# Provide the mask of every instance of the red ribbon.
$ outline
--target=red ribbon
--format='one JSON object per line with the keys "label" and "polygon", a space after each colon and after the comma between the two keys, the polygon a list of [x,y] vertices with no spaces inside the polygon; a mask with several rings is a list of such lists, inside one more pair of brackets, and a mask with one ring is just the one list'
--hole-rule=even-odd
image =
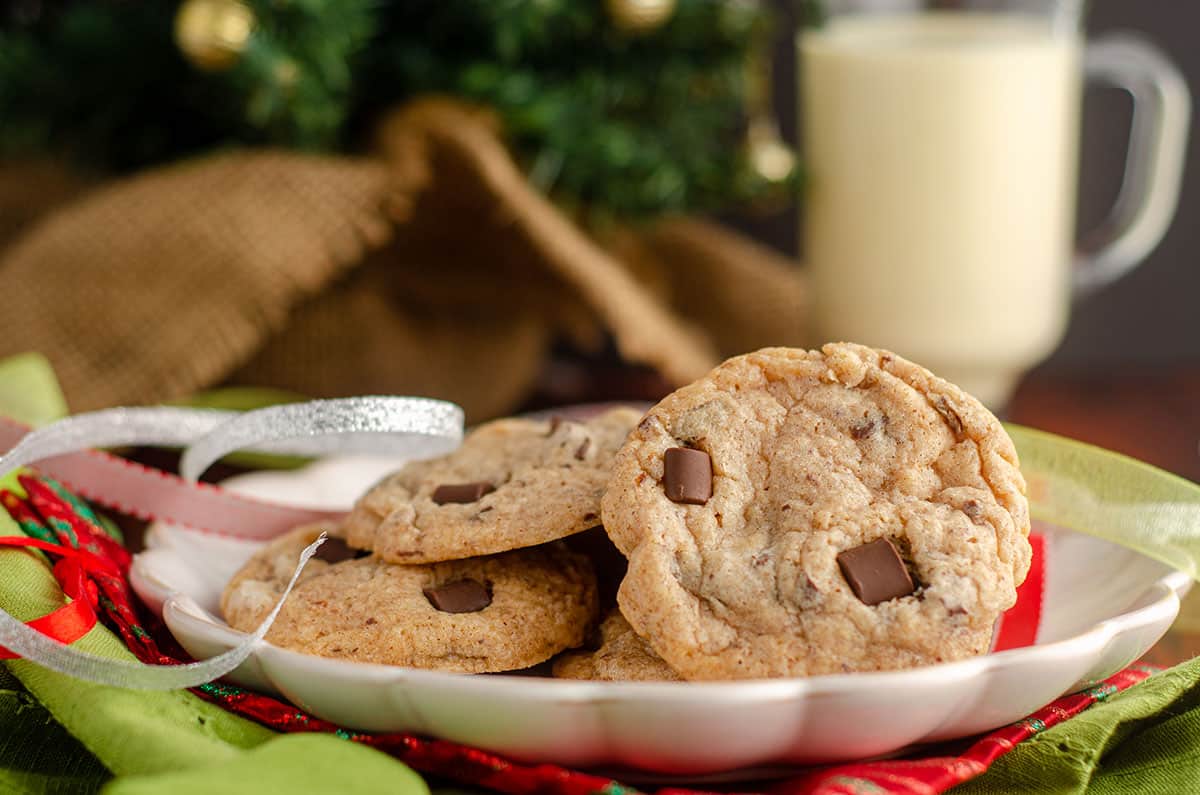
{"label": "red ribbon", "polygon": [[1024,582],[1017,588],[1015,605],[1003,614],[992,650],[999,651],[1035,645],[1040,623],[1045,585],[1045,538],[1036,532],[1029,536],[1032,552],[1031,568]]}
{"label": "red ribbon", "polygon": [[[35,539],[16,536],[2,536],[0,546],[38,548],[61,558],[53,567],[53,574],[63,591],[73,601],[50,613],[25,624],[31,628],[64,644],[70,644],[86,635],[97,623],[98,590],[87,576],[89,572],[120,576],[120,571],[113,563],[87,551],[58,545]],[[21,656],[0,645],[0,659],[14,659]]]}

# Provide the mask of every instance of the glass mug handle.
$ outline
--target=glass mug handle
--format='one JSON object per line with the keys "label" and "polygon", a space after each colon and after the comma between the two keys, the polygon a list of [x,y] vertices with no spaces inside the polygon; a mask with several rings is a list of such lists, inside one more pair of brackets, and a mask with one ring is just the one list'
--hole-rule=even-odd
{"label": "glass mug handle", "polygon": [[1175,213],[1186,154],[1192,100],[1184,77],[1160,50],[1132,34],[1114,34],[1087,44],[1083,67],[1088,78],[1126,90],[1133,99],[1132,125],[1123,182],[1108,220],[1088,237],[1087,250],[1079,254],[1074,273],[1075,293],[1086,294],[1125,275],[1139,265],[1163,238]]}

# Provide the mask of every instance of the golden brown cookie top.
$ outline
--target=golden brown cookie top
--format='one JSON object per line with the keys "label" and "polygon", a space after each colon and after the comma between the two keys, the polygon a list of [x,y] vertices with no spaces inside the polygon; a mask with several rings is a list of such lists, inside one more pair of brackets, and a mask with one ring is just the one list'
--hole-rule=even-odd
{"label": "golden brown cookie top", "polygon": [[[597,614],[595,579],[588,560],[556,543],[494,556],[426,565],[392,565],[377,557],[338,556],[334,564],[315,559],[308,564],[267,636],[270,642],[302,652],[350,660],[459,672],[496,672],[526,668],[582,643]],[[291,576],[301,551],[319,535],[320,527],[308,526],[293,531],[265,545],[231,580],[222,596],[222,610],[230,625],[244,632],[254,629],[275,604]]]}
{"label": "golden brown cookie top", "polygon": [[641,415],[630,408],[616,408],[583,422],[558,419],[542,420],[511,418],[486,423],[468,434],[460,448],[446,457],[409,464],[371,489],[360,499],[339,532],[352,546],[372,550],[387,561],[399,563],[436,562],[496,553],[539,544],[583,531],[599,523],[600,499],[611,471],[613,456]]}
{"label": "golden brown cookie top", "polygon": [[1030,561],[1028,510],[1014,447],[998,421],[974,398],[897,355],[852,344],[830,344],[818,351],[773,348],[730,359],[703,378],[674,392],[647,413],[618,455],[601,514],[610,536],[630,561],[619,595],[621,609],[636,631],[685,679],[746,678],[909,667],[985,652],[996,617],[1013,603]]}

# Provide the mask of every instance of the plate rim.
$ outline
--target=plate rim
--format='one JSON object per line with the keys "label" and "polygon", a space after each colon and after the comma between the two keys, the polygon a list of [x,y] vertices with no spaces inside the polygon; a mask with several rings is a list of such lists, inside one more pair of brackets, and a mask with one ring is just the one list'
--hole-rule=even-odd
{"label": "plate rim", "polygon": [[[1112,639],[1123,633],[1178,614],[1182,597],[1193,583],[1187,574],[1173,569],[1145,586],[1135,597],[1135,602],[1151,599],[1138,607],[1111,616],[1074,635],[1046,643],[989,653],[954,661],[898,670],[822,674],[806,677],[687,681],[592,681],[504,673],[477,675],[329,658],[289,649],[264,640],[259,643],[284,659],[318,668],[341,679],[363,676],[379,681],[394,678],[430,685],[455,685],[469,688],[505,684],[526,689],[545,688],[559,701],[566,693],[599,691],[589,698],[576,697],[572,701],[620,698],[624,689],[641,697],[674,698],[703,689],[707,697],[764,699],[780,690],[778,697],[803,697],[815,692],[833,694],[913,684],[910,680],[933,677],[943,682],[946,677],[969,678],[994,668],[1036,657],[1055,658],[1067,653],[1100,652]],[[135,555],[130,575],[143,584],[150,579],[168,590],[162,602],[163,617],[173,635],[170,615],[229,637],[218,642],[231,644],[250,636],[229,626],[200,605],[189,594],[170,587],[146,568],[148,558],[141,553]],[[1076,534],[1108,544],[1113,542],[1073,530],[1056,528],[1055,532]],[[1147,557],[1137,550],[1126,548],[1129,552]]]}

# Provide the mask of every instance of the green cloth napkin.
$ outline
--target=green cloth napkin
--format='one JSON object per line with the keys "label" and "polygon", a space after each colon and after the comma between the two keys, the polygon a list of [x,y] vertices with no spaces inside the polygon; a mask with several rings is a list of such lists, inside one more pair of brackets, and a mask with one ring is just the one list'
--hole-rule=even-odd
{"label": "green cloth napkin", "polygon": [[1152,677],[1017,746],[1015,750],[998,760],[983,776],[953,789],[953,795],[996,795],[1033,792],[1060,795],[1126,793],[1200,793],[1200,657]]}
{"label": "green cloth napkin", "polygon": [[40,795],[84,795],[97,792],[112,775],[61,726],[6,668],[0,665],[0,792],[28,793]]}
{"label": "green cloth napkin", "polygon": [[113,780],[103,791],[104,795],[211,795],[215,793],[242,793],[258,795],[294,795],[307,792],[346,795],[385,793],[392,795],[428,795],[429,791],[421,777],[400,762],[374,749],[328,735],[294,734],[281,736],[253,750],[215,764],[151,776],[132,776]]}
{"label": "green cloth napkin", "polygon": [[[0,791],[25,793],[94,792],[104,779],[95,760],[118,776],[105,791],[114,793],[187,792],[259,793],[390,792],[399,795],[426,795],[422,779],[401,763],[377,751],[331,735],[297,735],[282,737],[259,725],[236,716],[185,691],[163,692],[133,691],[75,680],[20,659],[5,663],[27,691],[12,689],[7,699],[0,681]],[[61,607],[64,597],[39,553],[0,548],[0,607],[24,621]],[[118,638],[99,624],[74,646],[93,655],[136,661]],[[0,510],[0,535],[21,535],[18,526]],[[29,713],[31,693],[42,707]],[[5,478],[0,484],[12,489],[12,478]]]}
{"label": "green cloth napkin", "polygon": [[[46,669],[24,660],[11,660],[5,665],[53,716],[114,774],[144,773],[178,769],[233,758],[239,749],[251,748],[275,736],[273,731],[231,714],[187,692],[142,692],[89,683]],[[21,550],[0,549],[0,607],[24,622],[46,614],[64,604],[62,592],[41,555]],[[115,635],[98,623],[88,634],[75,643],[76,648],[91,654],[136,662],[135,658]],[[0,535],[22,535],[18,525],[0,510]],[[14,476],[0,479],[0,486],[15,488]]]}
{"label": "green cloth napkin", "polygon": [[26,353],[0,359],[0,414],[15,419],[28,425],[37,426],[45,424],[65,416],[67,412],[66,402],[49,361],[39,353]]}

